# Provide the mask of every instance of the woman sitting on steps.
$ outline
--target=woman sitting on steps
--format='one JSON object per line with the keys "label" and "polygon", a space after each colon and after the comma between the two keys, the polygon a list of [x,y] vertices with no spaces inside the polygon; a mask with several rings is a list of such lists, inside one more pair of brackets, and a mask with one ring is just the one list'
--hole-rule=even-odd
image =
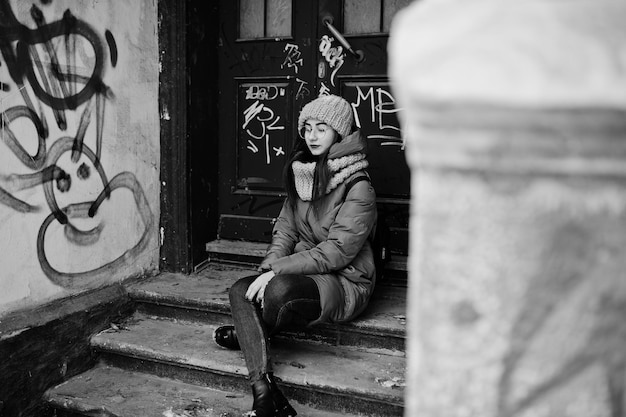
{"label": "woman sitting on steps", "polygon": [[368,237],[375,228],[377,217],[375,193],[364,170],[367,166],[365,140],[359,131],[353,131],[353,113],[350,104],[340,96],[320,96],[303,107],[298,120],[300,134],[285,170],[284,178],[287,197],[274,227],[272,241],[258,270],[261,274],[240,279],[231,288],[229,294],[234,326],[222,326],[215,331],[215,340],[220,346],[243,350],[254,397],[251,415],[258,417],[295,416],[296,412],[280,391],[273,376],[269,338],[284,329],[302,328],[317,323],[350,321],[363,311],[368,303],[375,284],[375,268],[373,252]]}

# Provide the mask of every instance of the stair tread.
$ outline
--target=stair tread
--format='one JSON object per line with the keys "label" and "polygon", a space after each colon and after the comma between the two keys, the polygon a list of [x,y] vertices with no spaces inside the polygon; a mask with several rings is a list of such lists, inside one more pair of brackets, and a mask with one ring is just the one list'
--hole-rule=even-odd
{"label": "stair tread", "polygon": [[[276,374],[287,384],[313,387],[317,389],[402,404],[405,358],[401,356],[341,347],[281,340],[275,339],[272,346],[273,363]],[[102,332],[92,338],[92,345],[100,349],[142,359],[149,359],[226,374],[246,376],[247,371],[242,353],[221,348],[213,342],[213,331],[218,325],[159,318],[137,313],[117,330],[110,329]]]}
{"label": "stair tread", "polygon": [[[195,274],[187,275],[171,273],[164,273],[145,281],[131,285],[128,289],[129,295],[137,301],[146,301],[155,303],[215,311],[230,314],[230,306],[228,298],[228,289],[240,278],[255,274],[256,270],[248,268],[222,265],[218,264],[210,264],[207,268]],[[376,288],[369,306],[358,318],[349,323],[338,325],[343,327],[384,334],[405,335],[405,322],[406,300],[404,291],[399,292],[393,288],[380,286]]]}
{"label": "stair tread", "polygon": [[[241,256],[251,258],[257,258],[261,259],[264,257],[269,244],[265,242],[257,242],[223,239],[216,239],[205,244],[205,250],[211,254],[221,254]],[[407,255],[392,254],[389,262],[386,266],[387,269],[407,272]]]}
{"label": "stair tread", "polygon": [[225,239],[219,239],[207,243],[205,247],[207,252],[215,252],[244,255],[259,257],[265,256],[269,243],[259,242],[241,241]]}
{"label": "stair tread", "polygon": [[[252,396],[248,393],[225,391],[195,385],[139,372],[128,371],[108,366],[98,366],[72,378],[62,384],[47,391],[45,397],[48,402],[58,408],[87,415],[113,415],[117,417],[156,416],[172,417],[190,415],[201,417],[232,417],[245,415],[252,403]],[[290,400],[300,415],[314,417],[333,417],[353,415],[316,409]]]}

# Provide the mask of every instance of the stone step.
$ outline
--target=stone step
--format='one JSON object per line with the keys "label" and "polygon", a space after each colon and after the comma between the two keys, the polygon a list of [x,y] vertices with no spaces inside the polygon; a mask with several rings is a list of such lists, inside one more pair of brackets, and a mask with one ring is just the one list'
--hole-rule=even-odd
{"label": "stone step", "polygon": [[[74,377],[62,384],[47,391],[44,397],[57,417],[75,416],[144,417],[239,417],[245,415],[252,405],[252,397],[249,393],[226,391],[191,384],[168,378],[102,365]],[[292,400],[292,404],[300,416],[319,417],[336,417],[350,415],[343,412],[331,412],[317,409]]]}
{"label": "stone step", "polygon": [[[405,358],[383,350],[376,352],[352,348],[277,339],[272,341],[272,362],[276,376],[280,378],[280,385],[288,397],[317,408],[374,416],[391,416],[402,415],[403,405]],[[213,342],[213,334],[216,324],[168,319],[136,313],[126,322],[92,337],[92,345],[100,354],[103,361],[109,365],[135,371],[145,372],[227,391],[248,392],[247,371],[242,353],[221,348]]]}
{"label": "stone step", "polygon": [[[219,239],[206,243],[205,248],[208,255],[208,263],[230,263],[255,267],[259,265],[265,255],[269,243]],[[389,261],[385,264],[385,272],[383,278],[379,284],[406,288],[407,284],[407,268],[408,256],[392,253],[391,252]]]}
{"label": "stone step", "polygon": [[[129,296],[136,302],[138,311],[151,315],[221,324],[232,323],[228,294],[228,290],[237,279],[257,273],[254,269],[231,265],[212,264],[198,273],[190,275],[164,273],[128,287]],[[374,295],[366,311],[358,318],[352,322],[344,324],[326,324],[315,326],[305,332],[293,333],[285,332],[293,338],[318,341],[338,346],[356,346],[394,350],[403,355],[405,347],[405,327],[406,293],[404,289],[382,286],[376,288]]]}

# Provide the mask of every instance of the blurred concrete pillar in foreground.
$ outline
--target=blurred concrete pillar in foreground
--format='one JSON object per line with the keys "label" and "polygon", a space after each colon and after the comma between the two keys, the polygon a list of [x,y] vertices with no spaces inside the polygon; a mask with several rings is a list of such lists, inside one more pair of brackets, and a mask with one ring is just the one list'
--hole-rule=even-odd
{"label": "blurred concrete pillar in foreground", "polygon": [[390,37],[390,75],[407,144],[407,156],[412,172],[412,203],[408,321],[408,383],[406,401],[406,417],[626,417],[626,3],[622,0],[517,1],[491,0],[425,0],[414,4],[396,18]]}

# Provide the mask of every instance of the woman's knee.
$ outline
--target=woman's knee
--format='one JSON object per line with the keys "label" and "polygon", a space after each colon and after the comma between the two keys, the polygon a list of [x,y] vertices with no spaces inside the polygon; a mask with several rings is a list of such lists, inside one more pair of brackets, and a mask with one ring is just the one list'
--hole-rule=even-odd
{"label": "woman's knee", "polygon": [[265,289],[264,296],[264,301],[266,305],[282,305],[290,300],[291,300],[295,287],[298,285],[298,281],[291,275],[277,275],[270,281]]}
{"label": "woman's knee", "polygon": [[242,278],[235,282],[235,284],[230,288],[229,293],[229,298],[232,302],[233,299],[240,299],[244,298],[249,286],[257,277],[256,275],[254,276],[250,276]]}

